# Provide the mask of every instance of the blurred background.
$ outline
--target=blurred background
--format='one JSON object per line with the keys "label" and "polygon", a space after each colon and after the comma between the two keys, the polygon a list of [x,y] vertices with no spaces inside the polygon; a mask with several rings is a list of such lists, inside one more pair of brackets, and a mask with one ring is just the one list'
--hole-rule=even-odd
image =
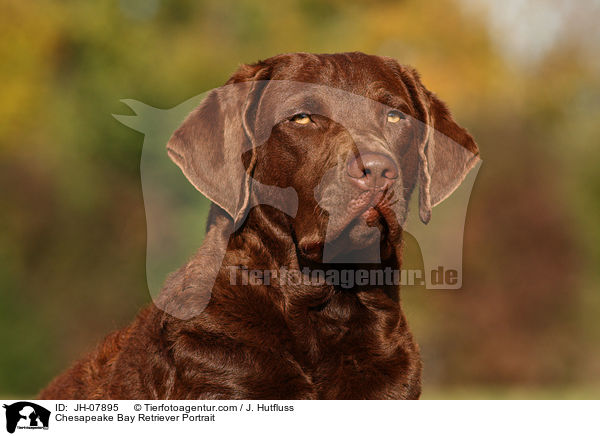
{"label": "blurred background", "polygon": [[471,197],[465,232],[463,289],[459,291],[430,291],[411,287],[403,293],[404,307],[425,359],[423,398],[600,398],[600,56],[600,1],[523,0],[357,1],[282,0],[277,2],[218,0],[129,0],[34,2],[7,0],[0,7],[0,284],[0,398],[33,397],[49,380],[111,331],[128,323],[143,304],[150,302],[145,271],[146,227],[139,172],[143,135],[120,124],[110,114],[132,112],[118,100],[129,97],[158,108],[169,108],[225,82],[238,65],[289,51],[327,52],[357,51],[390,56],[418,68],[426,85],[448,103],[459,123],[467,127],[477,140],[484,160]]}

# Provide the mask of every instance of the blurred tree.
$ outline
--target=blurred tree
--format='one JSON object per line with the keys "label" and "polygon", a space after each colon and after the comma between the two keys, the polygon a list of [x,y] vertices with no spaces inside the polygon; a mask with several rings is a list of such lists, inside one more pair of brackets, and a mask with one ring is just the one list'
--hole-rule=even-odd
{"label": "blurred tree", "polygon": [[0,229],[0,393],[18,396],[33,395],[48,379],[112,329],[127,322],[148,297],[145,279],[145,223],[138,169],[142,136],[120,125],[110,115],[127,111],[118,100],[130,97],[161,108],[169,108],[208,89],[222,85],[238,64],[292,51],[336,52],[357,50],[394,57],[419,69],[426,84],[448,102],[458,120],[475,134],[485,161],[474,191],[466,232],[464,290],[456,292],[405,292],[405,304],[425,356],[425,392],[458,383],[506,386],[597,382],[600,369],[599,293],[600,231],[597,224],[600,210],[599,139],[600,91],[597,61],[590,54],[600,46],[591,26],[598,10],[582,1],[584,13],[566,13],[559,35],[526,70],[510,56],[510,45],[501,45],[501,28],[489,20],[500,12],[463,1],[340,1],[285,0],[280,2],[185,0],[66,2],[7,0],[0,8],[0,81],[3,85],[0,109]]}

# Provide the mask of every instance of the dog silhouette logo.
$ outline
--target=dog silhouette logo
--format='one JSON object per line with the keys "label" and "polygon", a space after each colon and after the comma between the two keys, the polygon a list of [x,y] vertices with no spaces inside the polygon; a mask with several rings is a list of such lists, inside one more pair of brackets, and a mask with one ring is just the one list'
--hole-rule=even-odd
{"label": "dog silhouette logo", "polygon": [[43,407],[31,402],[21,401],[23,402],[17,402],[10,405],[2,405],[6,410],[6,428],[9,433],[13,433],[17,429],[48,429],[51,412]]}

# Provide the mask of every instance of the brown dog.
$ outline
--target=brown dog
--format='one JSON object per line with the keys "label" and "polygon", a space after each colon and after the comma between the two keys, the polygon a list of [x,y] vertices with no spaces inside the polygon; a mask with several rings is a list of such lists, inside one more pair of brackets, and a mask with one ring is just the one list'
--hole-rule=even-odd
{"label": "brown dog", "polygon": [[[345,288],[334,282],[276,281],[257,283],[243,279],[244,268],[252,270],[338,271],[400,269],[402,228],[411,194],[419,184],[420,217],[427,223],[432,207],[448,196],[458,185],[477,159],[478,149],[471,136],[454,122],[445,105],[422,85],[416,72],[387,58],[355,53],[319,55],[301,53],[282,55],[239,69],[227,83],[243,85],[237,91],[213,91],[174,134],[167,146],[169,155],[197,188],[213,201],[204,245],[188,263],[169,277],[156,304],[143,309],[131,325],[108,336],[101,346],[56,379],[40,395],[40,399],[418,399],[421,389],[421,365],[418,351],[401,310],[397,284],[363,284]],[[284,213],[271,194],[259,187],[293,188],[297,194],[295,214]],[[227,247],[222,260],[216,254],[222,244]]]}

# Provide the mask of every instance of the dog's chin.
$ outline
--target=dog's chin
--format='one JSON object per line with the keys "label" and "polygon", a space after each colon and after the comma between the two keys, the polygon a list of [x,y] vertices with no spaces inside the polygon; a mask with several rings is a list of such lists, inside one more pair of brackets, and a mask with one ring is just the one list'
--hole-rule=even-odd
{"label": "dog's chin", "polygon": [[376,243],[378,243],[387,236],[387,226],[379,213],[374,208],[370,208],[351,222],[345,232],[342,232],[342,237],[340,242],[346,242],[348,249],[358,250],[367,248]]}
{"label": "dog's chin", "polygon": [[390,217],[377,208],[372,207],[354,217],[343,229],[331,229],[335,237],[315,240],[308,242],[300,242],[299,246],[301,256],[312,262],[323,263],[376,263],[381,260],[385,260],[391,256],[393,247],[399,242],[398,227],[397,223],[387,223]]}

